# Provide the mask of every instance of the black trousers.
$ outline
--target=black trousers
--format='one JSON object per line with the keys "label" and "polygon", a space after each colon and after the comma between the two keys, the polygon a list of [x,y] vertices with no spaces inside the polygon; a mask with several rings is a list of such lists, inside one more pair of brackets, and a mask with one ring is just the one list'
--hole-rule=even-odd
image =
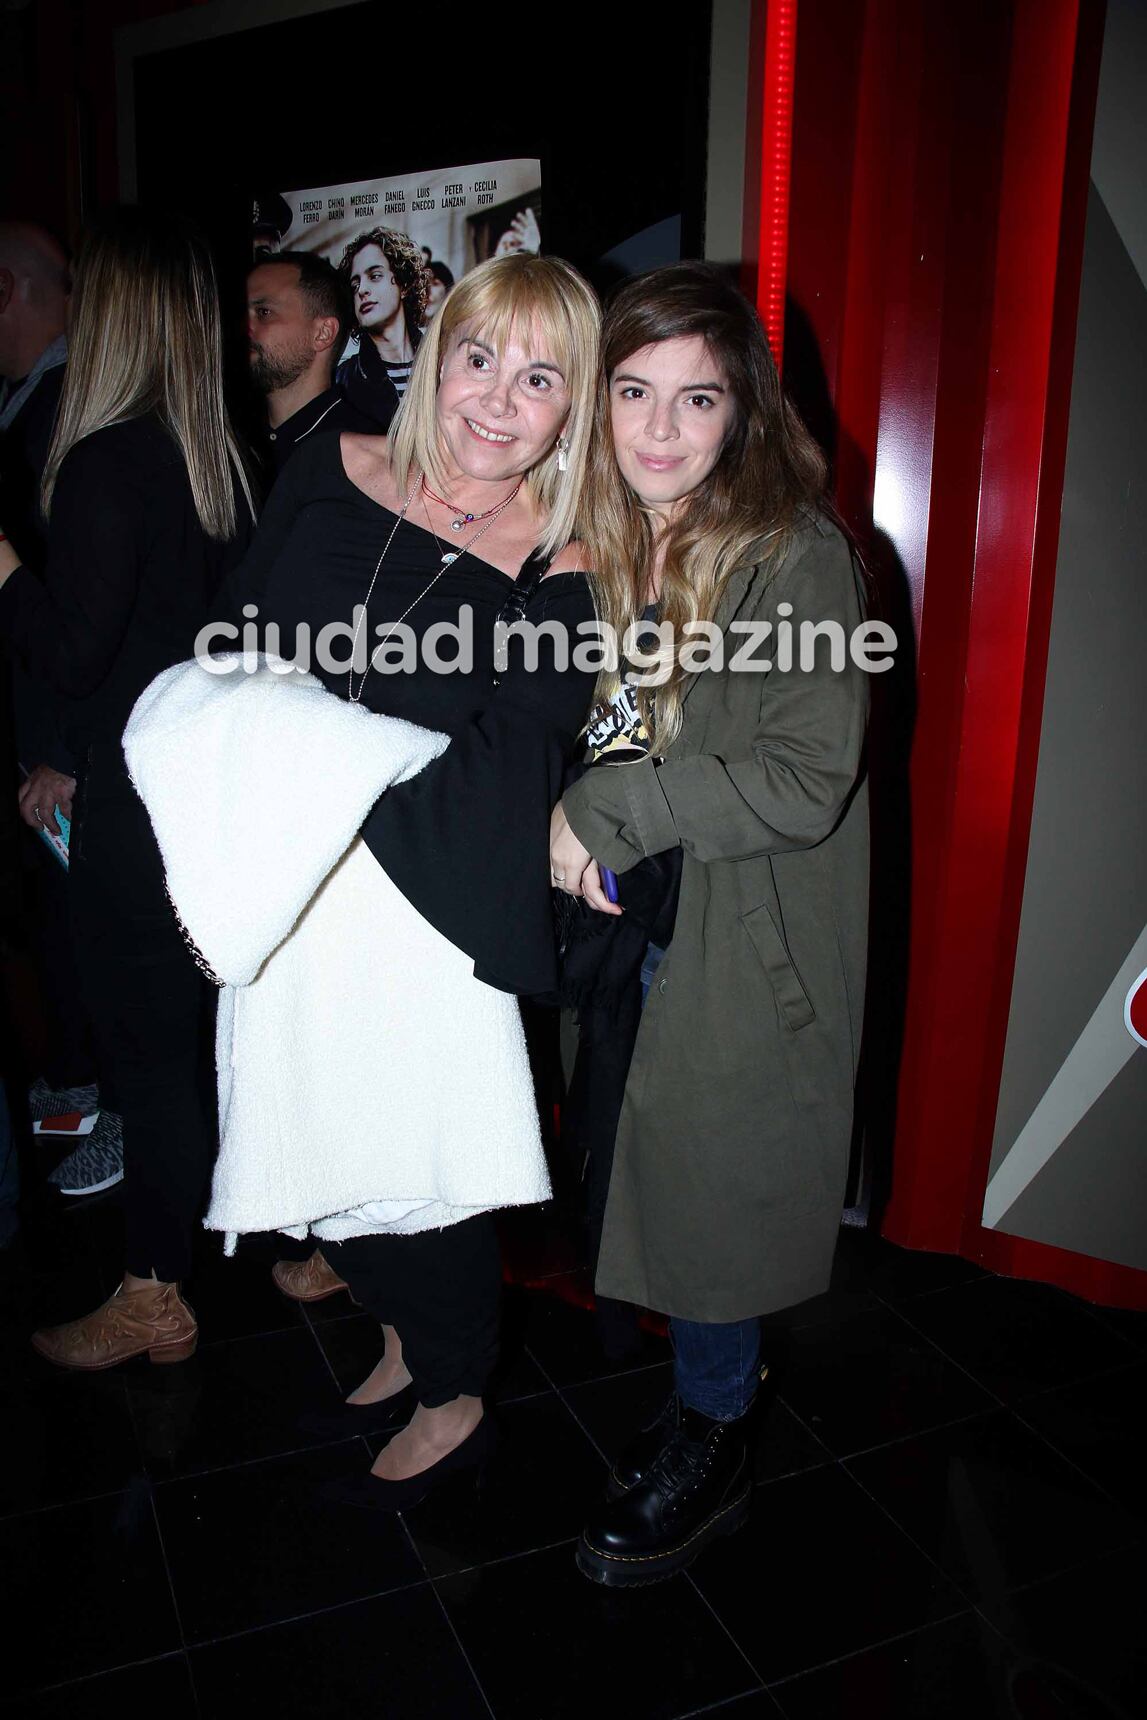
{"label": "black trousers", "polygon": [[52,1089],[87,1086],[97,1080],[96,1058],[91,1026],[83,998],[75,954],[70,905],[69,875],[39,836],[23,826],[20,843],[25,882],[47,1021],[46,1062],[41,1072]]}
{"label": "black trousers", "polygon": [[95,1035],[102,1101],[123,1116],[127,1271],[168,1281],[188,1276],[193,1233],[205,1205],[216,1144],[213,1069],[214,992],[190,955],[165,892],[161,859],[146,811],[130,784],[118,748],[93,749],[80,784],[71,846],[70,889],[76,959]]}
{"label": "black trousers", "polygon": [[353,1238],[338,1244],[323,1242],[320,1249],[330,1265],[346,1281],[357,1300],[383,1324],[394,1326],[403,1345],[403,1360],[415,1383],[419,1402],[429,1408],[445,1404],[461,1394],[482,1396],[497,1359],[501,1276],[500,1253],[492,1214],[481,1214],[444,1229],[406,1235],[384,1234]]}

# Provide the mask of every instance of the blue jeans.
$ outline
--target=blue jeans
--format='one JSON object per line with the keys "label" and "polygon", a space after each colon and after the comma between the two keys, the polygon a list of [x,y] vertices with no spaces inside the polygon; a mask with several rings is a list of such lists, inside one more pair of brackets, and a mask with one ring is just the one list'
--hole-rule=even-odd
{"label": "blue jeans", "polygon": [[[675,1354],[675,1386],[682,1403],[714,1420],[727,1421],[741,1417],[751,1406],[759,1383],[760,1350],[760,1321],[755,1318],[730,1323],[700,1323],[673,1318],[669,1326]],[[643,1006],[665,950],[650,942],[641,971]]]}
{"label": "blue jeans", "polygon": [[749,1410],[758,1388],[760,1360],[760,1321],[755,1318],[727,1323],[700,1323],[673,1318],[669,1326],[675,1354],[674,1372],[676,1392],[685,1405],[716,1421],[735,1420]]}

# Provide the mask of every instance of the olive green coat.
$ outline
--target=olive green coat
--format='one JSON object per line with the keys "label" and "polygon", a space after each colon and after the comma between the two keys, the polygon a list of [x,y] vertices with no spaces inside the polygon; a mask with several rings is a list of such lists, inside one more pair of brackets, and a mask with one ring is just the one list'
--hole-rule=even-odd
{"label": "olive green coat", "polygon": [[730,673],[728,657],[746,641],[725,631],[726,668],[698,672],[686,687],[682,730],[664,760],[591,769],[563,798],[571,828],[598,861],[622,873],[646,855],[679,846],[685,851],[675,932],[643,1013],[621,1111],[597,1277],[598,1291],[692,1321],[734,1321],[789,1305],[826,1289],[838,1232],[848,1163],[864,992],[867,925],[868,829],[862,754],[867,707],[867,675],[848,662],[843,673],[832,670],[823,637],[811,673],[797,668],[800,621],[836,620],[849,638],[864,616],[859,575],[840,532],[824,520],[801,528],[781,559],[750,564],[733,573],[716,619],[725,630],[733,620],[772,621],[774,633],[754,655],[774,658],[779,603],[793,604],[794,668]]}

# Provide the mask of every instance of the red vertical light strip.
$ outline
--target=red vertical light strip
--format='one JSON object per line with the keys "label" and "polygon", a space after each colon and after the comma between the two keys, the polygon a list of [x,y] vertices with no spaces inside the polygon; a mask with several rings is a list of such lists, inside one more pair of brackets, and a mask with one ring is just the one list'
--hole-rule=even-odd
{"label": "red vertical light strip", "polygon": [[797,0],[766,0],[763,85],[760,107],[760,127],[756,141],[759,163],[759,189],[747,253],[757,262],[755,300],[779,371],[783,365],[783,351],[797,19]]}

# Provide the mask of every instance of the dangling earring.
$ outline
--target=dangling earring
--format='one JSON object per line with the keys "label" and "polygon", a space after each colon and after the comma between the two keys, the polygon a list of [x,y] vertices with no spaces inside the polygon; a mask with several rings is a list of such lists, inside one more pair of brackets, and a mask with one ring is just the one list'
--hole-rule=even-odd
{"label": "dangling earring", "polygon": [[557,454],[557,467],[559,471],[564,473],[568,468],[568,462],[569,443],[565,435],[560,435],[556,442]]}

